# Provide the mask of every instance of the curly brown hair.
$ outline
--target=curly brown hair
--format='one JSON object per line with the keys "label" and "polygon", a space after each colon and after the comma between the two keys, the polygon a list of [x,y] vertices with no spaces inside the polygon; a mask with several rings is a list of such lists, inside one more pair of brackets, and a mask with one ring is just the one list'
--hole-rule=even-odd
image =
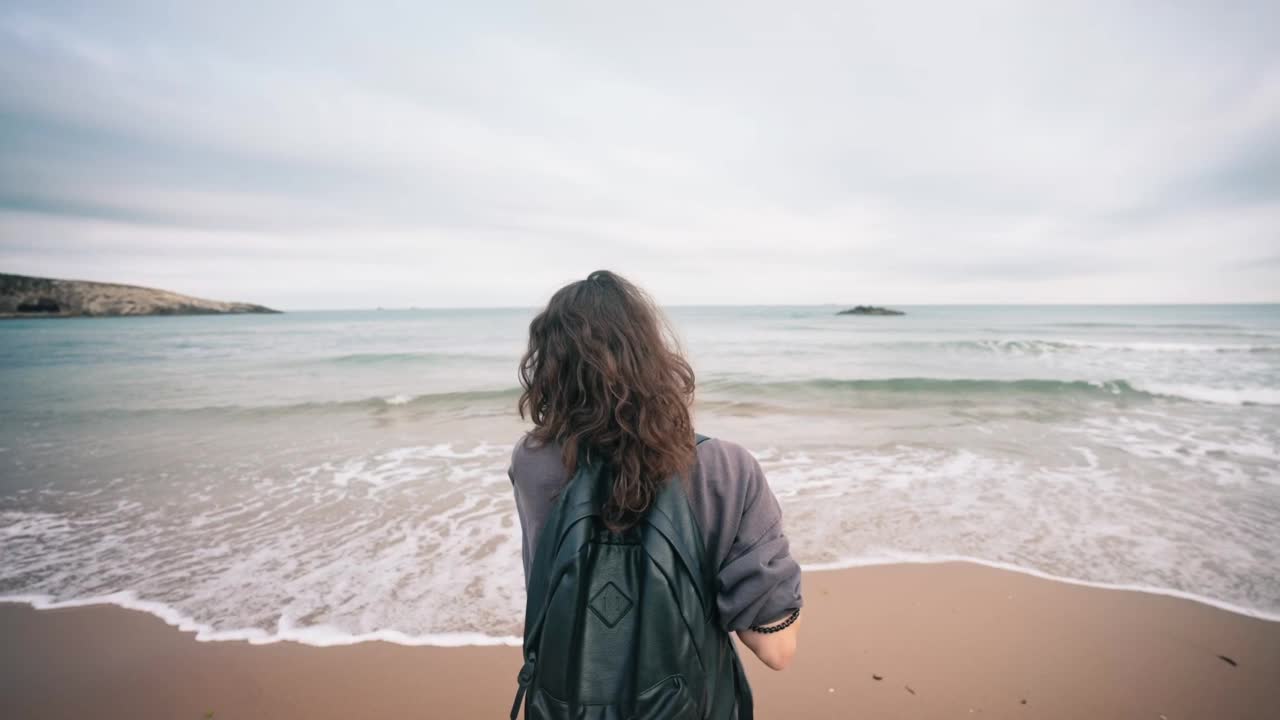
{"label": "curly brown hair", "polygon": [[613,272],[599,270],[556,291],[545,309],[530,322],[528,347],[518,367],[523,390],[518,407],[522,419],[527,415],[535,425],[529,436],[536,444],[558,443],[571,476],[576,470],[580,452],[599,453],[612,473],[612,493],[603,510],[605,522],[615,531],[632,526],[642,517],[670,478],[688,471],[694,463],[695,449],[690,407],[694,393],[694,373],[664,317],[644,291]]}

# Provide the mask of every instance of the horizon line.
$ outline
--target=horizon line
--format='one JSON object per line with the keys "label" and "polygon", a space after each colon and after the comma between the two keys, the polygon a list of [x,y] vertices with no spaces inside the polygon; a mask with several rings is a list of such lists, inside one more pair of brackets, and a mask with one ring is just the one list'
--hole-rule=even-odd
{"label": "horizon line", "polygon": [[[1156,302],[1081,303],[1077,302],[1018,302],[896,303],[874,304],[873,307],[1064,307],[1139,307],[1280,306],[1280,299],[1263,301]],[[328,312],[454,310],[527,310],[541,308],[543,304],[533,305],[419,305],[397,306],[323,307],[313,307],[282,309],[282,312]],[[706,308],[820,308],[833,307],[852,308],[859,304],[831,303],[677,303],[657,305],[663,309]]]}

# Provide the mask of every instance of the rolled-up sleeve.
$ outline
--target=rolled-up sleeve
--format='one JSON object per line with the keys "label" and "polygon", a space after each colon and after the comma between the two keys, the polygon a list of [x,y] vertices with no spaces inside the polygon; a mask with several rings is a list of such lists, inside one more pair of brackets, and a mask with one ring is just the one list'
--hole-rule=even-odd
{"label": "rolled-up sleeve", "polygon": [[781,509],[757,461],[748,455],[744,462],[734,463],[741,475],[742,510],[733,541],[719,571],[719,590],[717,600],[722,624],[727,631],[745,630],[750,625],[770,622],[783,617],[802,606],[800,566],[791,555],[788,540],[784,532]]}

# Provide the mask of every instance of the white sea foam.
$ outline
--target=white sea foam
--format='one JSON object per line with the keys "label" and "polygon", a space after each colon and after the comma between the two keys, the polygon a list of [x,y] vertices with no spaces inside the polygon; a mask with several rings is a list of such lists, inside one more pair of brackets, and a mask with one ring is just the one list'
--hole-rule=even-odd
{"label": "white sea foam", "polygon": [[1231,388],[1212,387],[1190,384],[1144,381],[1137,381],[1130,384],[1135,388],[1153,394],[1188,399],[1196,401],[1230,405],[1258,404],[1263,405],[1280,405],[1280,388],[1265,387]]}
{"label": "white sea foam", "polygon": [[[257,645],[281,642],[293,642],[318,647],[331,647],[378,641],[408,646],[456,647],[477,646],[521,646],[522,638],[515,635],[501,636],[475,632],[412,634],[393,629],[385,629],[355,634],[327,625],[300,626],[284,618],[273,633],[257,628],[238,628],[216,629],[208,624],[195,621],[191,617],[164,603],[141,600],[131,590],[100,596],[57,601],[48,595],[0,595],[0,602],[26,604],[39,610],[109,605],[150,614],[182,632],[193,633],[198,642],[242,641]],[[1180,598],[1239,614],[1280,623],[1280,613],[1269,613],[1189,592],[1152,586],[1098,582],[1056,575],[1026,566],[974,557],[884,551],[878,554],[823,563],[808,563],[801,565],[804,572],[822,572],[897,564],[918,564],[971,563],[1032,576],[1047,580],[1114,591],[1136,592]]]}
{"label": "white sea foam", "polygon": [[991,338],[963,341],[920,342],[916,343],[927,346],[932,344],[957,349],[974,349],[1002,354],[1026,356],[1041,356],[1059,353],[1078,353],[1086,351],[1096,351],[1114,353],[1253,353],[1280,352],[1280,345],[1248,343],[1138,341],[1088,340],[1064,338]]}
{"label": "white sea foam", "polygon": [[[58,593],[8,594],[1,599],[44,608],[107,604],[148,612],[203,641],[296,642],[325,646],[371,641],[448,646],[459,644],[514,644],[522,608],[517,545],[504,538],[503,522],[506,479],[498,474],[505,448],[493,444],[463,447],[441,444],[400,448],[301,471],[287,496],[274,483],[258,484],[264,495],[237,507],[213,507],[194,516],[192,526],[218,537],[234,536],[243,523],[262,525],[240,541],[197,545],[178,555],[213,579],[208,588],[192,588],[192,578],[179,567],[171,583],[163,580],[174,559],[162,559],[139,580],[152,589],[77,595],[73,584]],[[1207,557],[1231,555],[1233,538],[1191,539],[1176,548],[1129,526],[1138,515],[1096,516],[1117,489],[1096,446],[1070,448],[1085,462],[1077,468],[1033,469],[1015,460],[916,446],[897,445],[860,451],[766,448],[759,452],[785,509],[797,553],[809,571],[901,562],[968,561],[1096,587],[1167,594],[1274,621],[1278,615],[1186,587],[1226,588],[1232,579],[1166,573],[1171,568],[1194,568],[1198,549]],[[418,518],[448,519],[437,533],[389,518],[384,523],[291,534],[293,519],[271,524],[273,502],[296,496],[297,482],[312,483],[312,505],[349,501],[354,487],[407,487],[403,466],[431,459],[473,465],[450,465],[443,477],[474,485],[474,492],[432,491],[449,499]],[[113,502],[99,525],[96,547],[102,557],[129,556],[146,565],[145,547],[157,539],[140,519],[156,517],[141,502]],[[0,519],[6,537],[36,537],[41,547],[29,569],[59,569],[78,553],[59,544],[72,528],[66,518],[45,512],[6,512]],[[1010,520],[1009,509],[1049,514],[1029,528]],[[341,468],[360,468],[346,484],[325,484],[325,473],[342,473]],[[338,540],[339,555],[315,554],[314,546]],[[428,629],[478,619],[473,630]],[[485,582],[508,584],[508,594],[484,591]],[[1159,425],[1135,423],[1125,432],[1153,432]],[[498,539],[488,552],[474,552],[487,538]],[[962,547],[965,552],[939,552],[930,548]],[[1046,545],[1042,533],[1062,530]],[[1149,582],[1125,582],[1124,577],[1147,577]],[[421,495],[409,492],[392,505]],[[245,542],[262,543],[246,553]],[[333,602],[350,591],[352,600]]]}
{"label": "white sea foam", "polygon": [[1121,342],[1094,340],[1085,341],[1077,340],[1059,340],[1052,342],[1075,348],[1130,352],[1165,353],[1215,353],[1280,351],[1280,345],[1262,345],[1242,343],[1203,343],[1132,341]]}
{"label": "white sea foam", "polygon": [[[1280,612],[1280,582],[1261,569],[1274,562],[1267,529],[1280,520],[1280,503],[1274,499],[1275,463],[1268,454],[1266,443],[1239,437],[1242,430],[1266,438],[1266,428],[1186,427],[1175,432],[1152,421],[1123,428],[1101,424],[1062,434],[1060,450],[1041,444],[1034,456],[903,444],[805,453],[806,463],[792,462],[788,452],[774,450],[772,459],[762,463],[784,507],[794,554],[811,568],[903,561],[967,559],[1094,585],[1178,595],[1272,619]],[[1216,482],[1144,482],[1141,475],[1161,466],[1189,469]],[[1243,491],[1260,499],[1248,509],[1224,500]],[[1254,568],[1244,574],[1221,562],[1223,557],[1239,568]],[[1218,440],[1218,435],[1237,439],[1232,445]]]}
{"label": "white sea foam", "polygon": [[[107,603],[148,611],[204,640],[241,639],[259,643],[286,639],[320,646],[379,639],[407,644],[449,645],[511,643],[523,605],[519,536],[504,466],[510,449],[489,444],[439,444],[396,448],[271,474],[248,474],[231,483],[192,486],[173,505],[141,490],[139,480],[76,491],[76,515],[8,512],[0,516],[0,536],[5,542],[0,581],[6,597],[46,606]],[[13,578],[23,578],[30,591],[13,592]]]}
{"label": "white sea foam", "polygon": [[107,605],[148,613],[183,632],[193,633],[199,642],[244,641],[253,644],[268,644],[285,641],[320,647],[340,646],[375,641],[411,646],[459,647],[466,646],[520,646],[523,638],[515,636],[498,636],[481,633],[438,633],[414,635],[392,629],[353,634],[331,626],[299,626],[283,621],[274,633],[257,628],[214,629],[211,625],[195,621],[191,617],[164,603],[142,600],[131,590],[104,595],[57,601],[48,595],[0,595],[0,602],[27,604],[38,610],[58,609]]}
{"label": "white sea foam", "polygon": [[[13,577],[37,578],[31,590],[0,597],[44,608],[107,603],[150,613],[204,641],[235,640],[333,645],[376,640],[415,645],[516,644],[523,607],[519,541],[505,469],[507,447],[494,443],[438,443],[394,448],[295,469],[283,477],[245,476],[240,497],[212,485],[186,495],[210,500],[165,508],[132,495],[136,483],[119,479],[76,491],[77,518],[47,512],[0,513],[0,538],[6,538],[0,584]],[[1280,518],[1280,508],[1263,504],[1242,517],[1213,499],[1248,481],[1230,452],[1267,451],[1261,439],[1228,447],[1203,426],[1174,431],[1152,415],[1116,423],[1086,424],[1062,437],[1061,452],[1042,447],[1036,457],[902,442],[860,448],[767,446],[757,453],[784,508],[794,554],[811,570],[897,562],[969,561],[1092,586],[1172,595],[1259,617],[1277,620],[1280,587],[1265,573],[1240,577],[1232,568],[1265,562],[1267,529]],[[1187,463],[1235,478],[1236,487],[1149,486],[1133,493],[1136,463]],[[1267,476],[1267,458],[1258,456],[1259,478]]]}
{"label": "white sea foam", "polygon": [[53,513],[41,512],[4,511],[0,513],[0,538],[15,538],[23,536],[32,537],[50,537],[72,532],[74,529],[68,519]]}

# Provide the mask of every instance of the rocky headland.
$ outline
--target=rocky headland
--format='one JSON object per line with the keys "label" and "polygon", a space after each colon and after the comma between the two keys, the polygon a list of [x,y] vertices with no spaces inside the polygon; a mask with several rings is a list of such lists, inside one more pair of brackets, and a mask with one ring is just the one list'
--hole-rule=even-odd
{"label": "rocky headland", "polygon": [[103,316],[188,315],[258,313],[277,313],[281,311],[254,304],[203,299],[158,289],[120,284],[46,278],[0,273],[0,318]]}

